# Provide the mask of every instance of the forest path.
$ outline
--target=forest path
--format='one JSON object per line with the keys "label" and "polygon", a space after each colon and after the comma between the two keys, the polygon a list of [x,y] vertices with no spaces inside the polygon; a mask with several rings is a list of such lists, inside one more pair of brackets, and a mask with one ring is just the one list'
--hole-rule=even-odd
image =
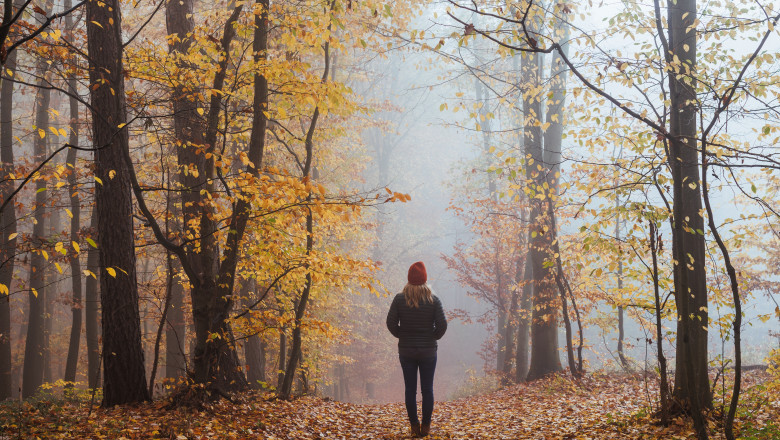
{"label": "forest path", "polygon": [[[608,378],[590,376],[578,384],[562,376],[510,387],[486,395],[436,403],[430,439],[584,439],[607,438],[654,438],[643,435],[648,433],[633,432],[628,423],[619,423],[644,409],[648,412],[648,402],[656,396],[655,384],[626,376]],[[400,403],[380,405],[357,405],[304,397],[291,403],[277,402],[279,411],[269,411],[264,426],[267,439],[382,439],[391,440],[411,438],[404,405]],[[647,420],[642,420],[641,427],[646,431]]]}

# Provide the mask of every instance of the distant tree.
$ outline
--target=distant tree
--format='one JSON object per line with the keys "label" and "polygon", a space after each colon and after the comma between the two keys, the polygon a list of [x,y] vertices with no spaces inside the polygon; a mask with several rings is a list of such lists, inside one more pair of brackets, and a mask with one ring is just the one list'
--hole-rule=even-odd
{"label": "distant tree", "polygon": [[[44,254],[45,250],[37,248],[47,241],[45,213],[47,181],[40,175],[35,181],[34,224],[31,238],[35,247],[31,250],[29,280],[29,292],[28,296],[29,306],[27,332],[25,347],[22,393],[24,398],[33,396],[44,381],[44,352],[48,350],[45,338],[45,319],[47,298],[46,261]],[[35,160],[41,162],[46,158],[48,142],[45,131],[49,126],[49,110],[51,99],[51,90],[48,86],[50,75],[48,61],[40,55],[36,62],[36,74],[39,78],[36,98],[35,125],[44,132],[44,136],[34,136],[33,145],[33,153]],[[41,10],[38,15],[43,17],[46,13]],[[51,2],[49,2],[47,10],[51,8]]]}
{"label": "distant tree", "polygon": [[[70,271],[72,298],[71,302],[72,318],[70,337],[64,377],[66,381],[75,382],[78,363],[83,319],[82,290],[82,273],[79,252],[73,252],[68,255],[70,266]],[[81,224],[81,202],[78,191],[77,149],[71,147],[68,151],[66,161],[68,176],[68,192],[70,196],[70,239],[73,244],[80,241]],[[68,144],[78,146],[80,125],[77,80],[73,74],[67,80],[67,89],[71,95],[68,99],[69,109],[69,133]],[[72,15],[66,15],[65,20],[66,32],[73,36],[74,24]],[[64,6],[66,10],[71,8],[72,0],[66,0]]]}
{"label": "distant tree", "polygon": [[[12,205],[0,213],[0,276],[0,285],[5,286],[5,292],[0,293],[0,400],[12,397],[12,383],[11,368],[12,356],[10,294],[15,266],[17,225],[15,209]],[[9,178],[14,168],[14,132],[13,127],[14,83],[9,81],[2,81],[0,95],[0,161],[2,161],[2,180],[0,184],[2,200],[7,200],[14,191],[14,180]],[[17,65],[17,51],[12,51],[4,61],[4,69],[9,76],[15,75]],[[6,0],[6,5],[12,5]]]}
{"label": "distant tree", "polygon": [[[0,67],[4,68],[10,57],[18,48],[36,39],[55,21],[72,13],[87,2],[83,0],[73,6],[55,14],[51,14],[51,6],[47,11],[29,1],[11,0],[3,0],[3,7],[2,18],[0,24]],[[33,26],[26,22],[24,26],[20,26],[26,14],[30,14],[32,8],[32,14],[40,16]],[[0,82],[5,76],[4,73],[0,78]],[[20,32],[21,28],[28,32]]]}

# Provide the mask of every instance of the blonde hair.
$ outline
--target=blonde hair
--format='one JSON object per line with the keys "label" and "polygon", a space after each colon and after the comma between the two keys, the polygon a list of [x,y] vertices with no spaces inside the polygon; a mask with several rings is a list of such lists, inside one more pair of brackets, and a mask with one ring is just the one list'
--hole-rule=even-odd
{"label": "blonde hair", "polygon": [[413,308],[417,308],[421,302],[429,303],[433,303],[432,290],[427,284],[416,285],[408,284],[404,287],[403,292],[407,305]]}

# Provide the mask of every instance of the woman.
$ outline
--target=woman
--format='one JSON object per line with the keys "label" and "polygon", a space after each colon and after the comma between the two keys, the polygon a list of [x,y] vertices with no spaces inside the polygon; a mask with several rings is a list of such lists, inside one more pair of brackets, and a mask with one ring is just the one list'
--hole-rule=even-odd
{"label": "woman", "polygon": [[[400,362],[405,382],[405,403],[413,437],[427,436],[430,430],[434,402],[433,389],[433,381],[437,358],[437,341],[446,333],[447,325],[440,299],[434,295],[427,283],[427,272],[423,262],[416,262],[408,269],[408,283],[404,288],[402,293],[397,294],[394,298],[387,316],[386,324],[390,332],[399,339],[398,345]],[[422,424],[420,424],[417,413],[416,398],[418,369],[420,376],[422,399]]]}

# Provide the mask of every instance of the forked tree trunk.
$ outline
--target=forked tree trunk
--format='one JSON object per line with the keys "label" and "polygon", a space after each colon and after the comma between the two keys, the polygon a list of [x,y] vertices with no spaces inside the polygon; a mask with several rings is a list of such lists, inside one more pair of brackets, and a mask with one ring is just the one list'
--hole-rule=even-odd
{"label": "forked tree trunk", "polygon": [[[199,239],[182,247],[181,254],[190,283],[195,335],[195,344],[192,360],[194,380],[198,383],[207,384],[224,392],[246,388],[246,379],[241,370],[228,318],[232,303],[232,294],[237,256],[249,213],[248,203],[244,199],[237,201],[230,220],[235,233],[229,234],[222,255],[216,239],[217,225],[214,219],[214,209],[204,192],[209,195],[214,192],[213,178],[215,174],[214,163],[222,98],[220,93],[211,94],[205,121],[198,116],[199,105],[189,82],[185,79],[175,86],[172,99],[174,108],[174,126],[178,141],[176,150],[179,166],[196,168],[197,173],[179,173],[179,181],[182,187],[182,215],[189,232]],[[166,21],[169,34],[177,35],[179,39],[171,40],[170,53],[177,56],[185,56],[193,43],[191,33],[194,28],[191,0],[167,3]],[[212,88],[219,91],[223,88],[229,61],[229,49],[236,32],[235,25],[243,8],[243,3],[236,3],[224,27],[220,46],[226,50],[220,60]],[[248,157],[256,167],[261,166],[263,143],[250,142]],[[135,187],[136,197],[141,199],[140,187]],[[187,62],[181,58],[178,62],[187,68]],[[247,170],[256,176],[258,168]],[[148,221],[156,222],[147,211]],[[157,236],[160,242],[168,238]],[[264,126],[261,135],[263,140],[265,131]],[[207,154],[201,154],[203,147]]]}

